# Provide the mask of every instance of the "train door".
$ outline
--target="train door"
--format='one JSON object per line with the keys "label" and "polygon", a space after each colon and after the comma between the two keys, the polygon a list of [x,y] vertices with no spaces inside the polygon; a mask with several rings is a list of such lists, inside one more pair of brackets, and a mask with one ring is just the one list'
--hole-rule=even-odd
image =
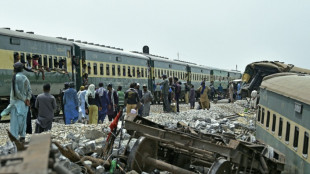
{"label": "train door", "polygon": [[148,62],[147,60],[148,74],[148,89],[153,93],[155,92],[154,85],[156,85],[155,82],[154,73],[153,75],[154,67],[154,61],[149,58]]}
{"label": "train door", "polygon": [[186,75],[187,75],[186,81],[187,79],[187,84],[191,84],[191,67],[187,65],[186,69],[187,69]]}

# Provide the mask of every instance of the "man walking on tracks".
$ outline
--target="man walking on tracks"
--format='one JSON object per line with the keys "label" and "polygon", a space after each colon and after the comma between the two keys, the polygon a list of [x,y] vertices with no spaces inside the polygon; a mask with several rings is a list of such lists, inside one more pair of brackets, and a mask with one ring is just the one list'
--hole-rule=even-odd
{"label": "man walking on tracks", "polygon": [[69,89],[67,89],[64,93],[63,99],[65,115],[65,124],[69,124],[74,123],[78,120],[79,113],[78,112],[78,103],[77,92],[74,88],[74,84],[72,81],[69,85]]}
{"label": "man walking on tracks", "polygon": [[46,131],[51,130],[52,126],[53,116],[54,118],[54,112],[56,108],[56,101],[54,97],[54,96],[49,94],[50,90],[50,84],[45,84],[43,87],[43,91],[45,92],[39,95],[38,96],[35,103],[35,106],[38,110],[38,117],[36,121],[36,124],[35,133],[40,133]]}
{"label": "man walking on tracks", "polygon": [[133,82],[131,85],[130,83],[130,88],[126,91],[125,95],[125,99],[124,103],[125,102],[127,115],[130,113],[131,113],[131,109],[133,109],[137,110],[137,103],[140,102],[140,99],[137,91],[134,89],[135,85]]}
{"label": "man walking on tracks", "polygon": [[153,98],[153,96],[151,92],[147,89],[147,85],[145,83],[143,86],[143,93],[142,98],[141,100],[144,106],[143,107],[142,116],[149,116],[150,110],[150,105]]}
{"label": "man walking on tracks", "polygon": [[206,87],[204,80],[201,84],[200,88],[197,90],[200,94],[200,100],[201,106],[203,110],[207,109],[208,111],[210,108],[210,103],[208,97],[208,93],[210,90],[210,89],[207,85]]}
{"label": "man walking on tracks", "polygon": [[164,81],[160,83],[156,84],[159,85],[163,86],[162,87],[162,92],[163,104],[163,108],[164,112],[170,112],[170,108],[168,100],[169,90],[169,83],[167,77],[167,75],[163,75],[162,77]]}
{"label": "man walking on tracks", "polygon": [[27,114],[30,104],[31,95],[32,91],[31,90],[30,83],[27,77],[22,73],[23,69],[23,64],[19,62],[18,62],[14,64],[14,75],[13,75],[11,91],[10,96],[10,103],[8,107],[1,113],[1,116],[6,115],[11,112],[10,125],[10,131],[15,138],[20,138],[20,141],[23,142],[25,141],[26,127],[26,122]]}

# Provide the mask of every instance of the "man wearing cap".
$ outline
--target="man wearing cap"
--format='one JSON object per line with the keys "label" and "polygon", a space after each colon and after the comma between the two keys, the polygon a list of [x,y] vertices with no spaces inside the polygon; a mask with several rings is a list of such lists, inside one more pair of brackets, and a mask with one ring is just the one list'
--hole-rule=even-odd
{"label": "man wearing cap", "polygon": [[153,101],[153,96],[151,92],[147,89],[147,85],[145,83],[143,86],[143,89],[141,101],[142,102],[144,106],[143,107],[142,116],[149,116],[150,110],[150,106],[152,99]]}
{"label": "man wearing cap", "polygon": [[24,142],[25,140],[26,128],[26,120],[28,111],[30,104],[31,95],[32,91],[31,90],[30,83],[27,77],[22,73],[24,65],[20,62],[18,62],[14,64],[14,74],[13,76],[10,97],[10,103],[8,107],[1,113],[1,116],[11,113],[10,124],[10,131],[15,138],[20,139],[20,141]]}
{"label": "man wearing cap", "polygon": [[167,77],[167,75],[162,75],[163,81],[164,82],[158,83],[157,84],[157,85],[161,85],[162,87],[162,92],[163,104],[163,108],[164,112],[170,112],[170,108],[168,99],[169,91],[169,83]]}

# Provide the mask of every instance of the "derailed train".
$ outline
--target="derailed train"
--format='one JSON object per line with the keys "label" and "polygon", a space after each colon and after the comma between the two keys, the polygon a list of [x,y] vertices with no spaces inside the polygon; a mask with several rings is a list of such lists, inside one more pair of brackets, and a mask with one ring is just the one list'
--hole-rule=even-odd
{"label": "derailed train", "polygon": [[[74,81],[77,88],[83,84],[83,78],[87,73],[88,77],[88,83],[94,83],[96,86],[99,82],[103,82],[105,86],[111,82],[114,86],[123,86],[124,91],[132,81],[142,84],[147,84],[149,89],[155,94],[157,102],[160,100],[160,88],[154,85],[159,82],[162,75],[166,74],[170,77],[178,77],[181,82],[195,85],[197,88],[202,80],[206,80],[208,86],[212,80],[216,89],[221,82],[224,90],[227,89],[228,81],[240,78],[242,73],[235,71],[231,71],[199,65],[192,63],[175,60],[170,60],[164,57],[149,54],[148,47],[144,47],[143,53],[139,52],[130,52],[117,48],[70,39],[49,37],[45,36],[37,35],[32,32],[25,33],[21,30],[12,31],[8,28],[0,29],[0,59],[2,62],[0,66],[1,77],[0,82],[0,92],[1,102],[6,101],[10,92],[11,80],[13,72],[14,55],[21,59],[16,61],[27,62],[26,58],[32,58],[34,54],[39,56],[38,63],[45,72],[45,80],[41,80],[41,73],[25,72],[26,76],[30,79],[33,94],[36,95],[42,92],[42,84],[47,83],[52,83],[51,94],[57,96],[62,88],[64,83],[70,81]],[[65,71],[69,74],[59,73],[60,69]],[[63,62],[61,68],[59,62]],[[182,90],[184,94],[184,84]]]}
{"label": "derailed train", "polygon": [[[257,114],[256,127],[256,138],[261,141],[277,149],[286,156],[285,169],[282,174],[306,174],[310,172],[310,161],[309,154],[310,148],[309,144],[310,122],[310,84],[310,75],[306,75],[298,73],[279,73],[271,75],[265,77],[260,87],[260,100]],[[275,158],[279,158],[276,155]]]}

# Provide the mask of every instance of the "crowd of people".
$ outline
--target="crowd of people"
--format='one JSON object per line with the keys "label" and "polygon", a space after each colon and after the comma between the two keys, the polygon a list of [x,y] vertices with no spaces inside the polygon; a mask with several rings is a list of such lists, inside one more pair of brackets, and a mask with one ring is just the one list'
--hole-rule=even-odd
{"label": "crowd of people", "polygon": [[[65,124],[72,124],[78,122],[93,124],[100,124],[104,122],[105,118],[110,122],[116,117],[117,113],[125,107],[127,115],[131,113],[143,116],[149,116],[150,112],[150,107],[153,100],[152,92],[149,91],[147,85],[143,85],[141,91],[139,83],[131,83],[127,91],[123,92],[122,86],[118,86],[117,90],[114,89],[112,84],[108,84],[106,89],[102,82],[98,84],[88,84],[81,86],[77,92],[74,83],[64,83],[64,88],[59,95],[60,103],[63,114],[63,119]],[[1,116],[11,114],[10,131],[15,138],[25,141],[25,133],[32,133],[31,125],[30,100],[33,99],[30,82],[22,72],[24,68],[24,64],[17,61],[14,65],[14,74],[12,80],[10,99],[10,104],[1,114]],[[38,116],[35,123],[35,133],[51,130],[54,114],[57,107],[55,97],[50,94],[51,84],[43,84],[43,94],[38,95],[34,101],[34,106],[38,111]],[[180,112],[179,103],[181,92],[181,83],[176,76],[167,78],[167,74],[162,76],[163,81],[154,85],[160,85],[161,91],[161,98],[163,102],[163,110],[165,113],[172,112]],[[198,93],[199,97],[198,103],[201,110],[210,109],[210,103],[208,95],[211,94],[212,101],[215,91],[213,86],[207,86],[203,80],[200,87],[195,89],[193,85],[185,85],[185,102],[190,104],[190,109],[194,109],[196,100]],[[218,91],[224,90],[220,86]],[[230,83],[229,91],[232,85]]]}

